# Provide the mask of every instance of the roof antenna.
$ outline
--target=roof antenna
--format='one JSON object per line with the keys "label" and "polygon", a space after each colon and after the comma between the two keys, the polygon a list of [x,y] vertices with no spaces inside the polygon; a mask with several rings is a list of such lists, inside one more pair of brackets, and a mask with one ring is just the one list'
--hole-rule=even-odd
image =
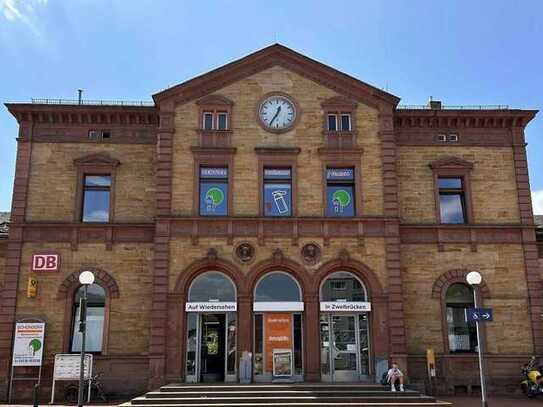
{"label": "roof antenna", "polygon": [[82,103],[82,95],[83,91],[82,89],[78,89],[78,104],[81,105]]}

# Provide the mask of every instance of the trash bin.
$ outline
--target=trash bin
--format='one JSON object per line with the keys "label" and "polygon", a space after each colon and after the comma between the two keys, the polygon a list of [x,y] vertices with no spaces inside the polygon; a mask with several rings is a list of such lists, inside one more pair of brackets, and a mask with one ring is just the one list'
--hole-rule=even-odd
{"label": "trash bin", "polygon": [[252,380],[252,353],[247,351],[243,351],[240,359],[239,374],[240,384],[250,384]]}

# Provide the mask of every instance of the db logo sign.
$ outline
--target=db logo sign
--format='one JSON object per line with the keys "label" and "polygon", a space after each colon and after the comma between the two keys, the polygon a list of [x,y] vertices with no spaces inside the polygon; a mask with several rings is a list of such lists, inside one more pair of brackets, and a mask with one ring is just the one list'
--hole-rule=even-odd
{"label": "db logo sign", "polygon": [[40,272],[41,271],[59,271],[60,267],[60,255],[51,253],[46,253],[42,254],[34,254],[32,258],[32,271]]}

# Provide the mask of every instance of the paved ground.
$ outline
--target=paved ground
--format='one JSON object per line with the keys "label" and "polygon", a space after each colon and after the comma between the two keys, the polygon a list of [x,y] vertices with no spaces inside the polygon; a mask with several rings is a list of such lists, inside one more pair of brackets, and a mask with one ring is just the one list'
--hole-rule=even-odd
{"label": "paved ground", "polygon": [[[529,406],[534,407],[539,406],[543,406],[543,399],[538,399],[536,400],[524,398],[490,398],[488,401],[488,407],[524,407]],[[437,399],[452,402],[454,407],[481,407],[481,399],[473,397],[439,397],[438,395]]]}

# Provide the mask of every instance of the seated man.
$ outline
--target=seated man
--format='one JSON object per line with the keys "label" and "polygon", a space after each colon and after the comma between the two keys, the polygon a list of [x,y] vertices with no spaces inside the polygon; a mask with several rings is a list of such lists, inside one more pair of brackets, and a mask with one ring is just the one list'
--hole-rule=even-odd
{"label": "seated man", "polygon": [[387,380],[391,385],[391,391],[395,393],[396,389],[395,384],[398,380],[400,384],[400,391],[404,392],[403,381],[403,374],[396,363],[392,363],[392,367],[389,370],[387,376]]}

